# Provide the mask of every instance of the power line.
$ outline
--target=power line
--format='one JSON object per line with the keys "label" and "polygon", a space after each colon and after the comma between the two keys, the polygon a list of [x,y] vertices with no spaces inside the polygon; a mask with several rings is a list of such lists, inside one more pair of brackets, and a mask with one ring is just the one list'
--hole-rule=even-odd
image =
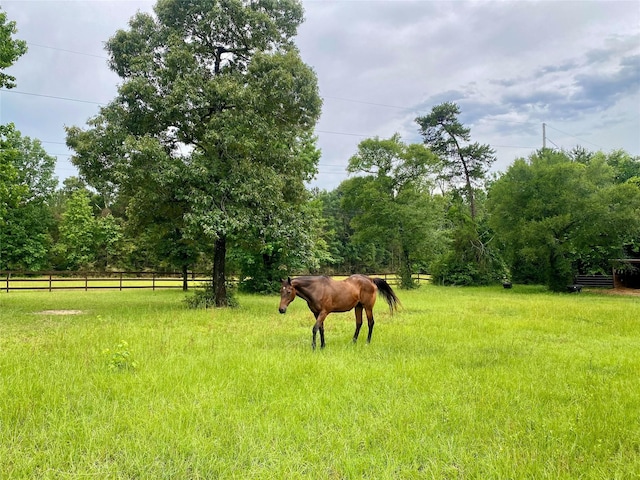
{"label": "power line", "polygon": [[[46,98],[104,106],[107,103],[84,100],[73,98],[19,91],[4,89],[0,89],[0,92],[4,92]],[[324,96],[322,97],[355,103],[411,111],[415,111],[416,108],[365,101],[334,96]],[[108,59],[97,55],[38,44],[28,42],[30,45],[75,54],[99,58]],[[370,137],[370,135],[359,134],[347,132],[341,132],[321,130],[316,130],[317,133],[348,136],[354,136],[364,138]],[[530,125],[534,122],[525,122],[487,117],[480,120],[486,121]],[[546,125],[559,132],[581,141],[595,146],[601,149],[605,149],[605,147],[586,140],[556,128],[550,125]],[[492,145],[490,146],[501,148],[535,149],[535,147]],[[557,148],[559,147],[554,143]]]}
{"label": "power line", "polygon": [[586,143],[588,143],[597,147],[601,149],[605,149],[606,148],[602,146],[586,140],[582,139],[581,138],[556,128],[548,124],[546,124],[546,126],[561,133]]}
{"label": "power line", "polygon": [[358,134],[352,133],[342,132],[328,131],[320,130],[316,130],[317,133],[321,133],[339,135],[350,136],[364,137],[366,138],[371,136],[369,135]]}
{"label": "power line", "polygon": [[417,110],[414,108],[385,104],[383,104],[372,102],[358,100],[345,98],[341,97],[331,96],[324,95],[323,98],[334,99],[355,103],[365,104],[367,105],[378,106],[397,109],[412,111]]}
{"label": "power line", "polygon": [[93,54],[81,52],[70,50],[54,47],[34,43],[26,41],[29,46],[33,46],[41,48],[49,49],[63,52],[86,56],[103,59],[105,60],[109,60],[109,58],[104,56]]}
{"label": "power line", "polygon": [[41,94],[29,92],[17,91],[16,90],[0,89],[0,92],[7,93],[18,94],[30,96],[49,98],[53,99],[69,101],[77,102],[82,103],[92,104],[104,106],[106,103],[90,101],[72,98]]}
{"label": "power line", "polygon": [[490,144],[491,147],[502,148],[506,148],[523,149],[534,150],[538,148],[539,147],[522,146],[502,145],[498,145]]}
{"label": "power line", "polygon": [[552,144],[559,150],[561,150],[561,149],[557,144],[547,137],[546,136],[546,140]]}
{"label": "power line", "polygon": [[[107,105],[104,103],[96,102],[64,97],[40,94],[29,92],[16,91],[14,90],[0,89],[0,92],[4,92],[40,97],[69,101],[99,105]],[[346,132],[341,132],[321,130],[316,130],[317,133],[348,136],[352,136],[364,138],[368,138],[372,135],[359,134]],[[529,149],[536,149],[536,147],[503,145],[490,145],[491,147],[504,148]],[[66,144],[63,142],[52,142],[40,141],[43,143],[48,143],[64,145]],[[70,155],[64,154],[51,154],[54,155]],[[593,144],[600,148],[604,148],[595,144]],[[367,102],[359,102],[363,104]],[[522,122],[514,122],[518,124]],[[382,104],[376,104],[382,106]],[[559,131],[558,129],[554,129]]]}
{"label": "power line", "polygon": [[[326,95],[322,98],[332,99],[362,104],[409,111],[416,111],[416,108],[359,100],[336,96]],[[26,92],[22,92],[13,90],[0,89],[0,91],[47,98],[99,105],[107,105],[103,102],[96,102],[70,98]],[[44,45],[27,41],[28,45],[74,54],[109,60],[109,58],[104,56]],[[487,117],[480,120],[487,121],[527,125],[531,125],[535,122],[527,122]],[[595,146],[601,149],[605,149],[605,147],[581,138],[556,128],[550,125],[546,125],[550,128],[581,141]],[[318,133],[322,133],[349,136],[356,136],[365,138],[370,136],[366,135],[344,132],[323,131],[317,130]],[[507,148],[533,148],[531,147],[503,146],[495,145],[496,147]]]}

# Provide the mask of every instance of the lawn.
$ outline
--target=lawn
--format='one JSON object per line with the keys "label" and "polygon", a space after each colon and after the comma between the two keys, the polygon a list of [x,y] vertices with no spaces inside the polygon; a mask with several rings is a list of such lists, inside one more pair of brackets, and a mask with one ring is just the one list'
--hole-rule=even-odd
{"label": "lawn", "polygon": [[[353,313],[330,315],[325,323],[327,348],[311,351],[312,316],[301,298],[293,302],[285,316],[277,313],[278,297],[241,296],[239,309],[187,310],[181,290],[20,292],[0,293],[0,478],[103,479],[289,478],[462,479],[624,479],[640,477],[640,298],[591,294],[550,294],[541,288],[516,285],[513,289],[423,286],[414,292],[397,291],[404,307],[392,317],[382,299],[376,306],[376,325],[371,344],[350,342],[354,328]],[[55,310],[76,310],[76,314],[60,314]]]}

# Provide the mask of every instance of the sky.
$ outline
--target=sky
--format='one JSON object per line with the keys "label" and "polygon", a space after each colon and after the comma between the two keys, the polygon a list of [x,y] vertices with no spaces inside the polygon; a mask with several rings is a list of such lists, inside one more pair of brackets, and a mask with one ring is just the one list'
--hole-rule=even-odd
{"label": "sky", "polygon": [[[347,177],[346,165],[362,140],[373,137],[388,138],[397,132],[405,143],[421,143],[416,117],[428,115],[433,107],[447,101],[460,105],[460,121],[471,130],[471,141],[493,146],[497,159],[492,170],[504,172],[517,158],[525,158],[543,145],[543,123],[547,147],[569,150],[579,145],[591,151],[622,149],[635,156],[640,155],[640,1],[411,1],[303,0],[305,19],[295,40],[304,62],[315,70],[323,103],[322,115],[315,129],[322,155],[316,177],[309,186],[332,191]],[[17,77],[17,88],[0,91],[0,123],[13,122],[22,135],[39,139],[48,153],[57,157],[56,174],[60,180],[78,173],[70,161],[72,153],[65,145],[65,125],[86,128],[86,122],[115,97],[121,79],[109,69],[104,43],[120,29],[127,29],[129,19],[138,11],[151,12],[155,1],[103,0],[64,1],[0,0],[0,6],[18,26],[16,38],[27,41],[29,51],[5,72]]]}

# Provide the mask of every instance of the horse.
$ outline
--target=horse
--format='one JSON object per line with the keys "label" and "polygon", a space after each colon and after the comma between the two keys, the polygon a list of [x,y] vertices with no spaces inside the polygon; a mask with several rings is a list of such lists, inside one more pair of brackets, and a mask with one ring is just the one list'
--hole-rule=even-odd
{"label": "horse", "polygon": [[284,314],[289,304],[298,296],[306,301],[310,310],[314,314],[316,321],[313,327],[312,348],[316,349],[316,333],[320,331],[321,348],[325,348],[324,325],[324,320],[331,312],[346,312],[355,308],[355,315],[356,325],[353,342],[357,342],[363,320],[362,313],[365,309],[368,322],[368,330],[367,343],[370,343],[374,325],[373,309],[378,291],[389,305],[391,315],[397,309],[400,303],[398,298],[390,286],[383,278],[371,278],[364,275],[355,274],[342,281],[337,281],[325,276],[303,276],[281,281],[279,313]]}

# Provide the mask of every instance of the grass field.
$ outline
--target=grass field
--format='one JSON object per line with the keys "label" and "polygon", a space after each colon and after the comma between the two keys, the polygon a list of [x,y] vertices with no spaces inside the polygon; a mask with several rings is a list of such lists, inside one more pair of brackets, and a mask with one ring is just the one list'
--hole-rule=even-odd
{"label": "grass field", "polygon": [[[398,291],[404,308],[393,317],[379,300],[372,343],[352,345],[353,314],[331,314],[325,323],[327,348],[313,352],[310,348],[312,317],[303,300],[296,299],[285,316],[277,314],[277,297],[241,296],[239,309],[196,311],[186,309],[181,290],[81,291],[0,293],[0,478],[34,479],[195,479],[199,478],[438,479],[627,479],[640,477],[640,299],[589,294],[555,295],[536,287],[492,288],[460,288],[424,286],[413,292]],[[81,314],[61,315],[41,311],[80,310]]]}

